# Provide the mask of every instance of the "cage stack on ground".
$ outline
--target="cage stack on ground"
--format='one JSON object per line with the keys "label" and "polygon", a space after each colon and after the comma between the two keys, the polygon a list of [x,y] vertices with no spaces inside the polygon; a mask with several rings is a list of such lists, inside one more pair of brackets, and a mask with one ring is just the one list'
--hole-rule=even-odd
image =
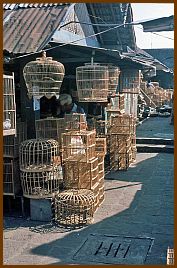
{"label": "cage stack on ground", "polygon": [[3,139],[3,194],[6,195],[10,195],[15,197],[15,196],[21,192],[20,178],[19,161],[19,147],[20,143],[26,139],[26,124],[23,122],[18,121],[16,125],[16,136],[14,135],[4,136]]}
{"label": "cage stack on ground", "polygon": [[[96,140],[96,130],[89,131],[85,129],[83,124],[79,124],[81,129],[73,129],[77,125],[69,123],[70,131],[62,134],[62,160],[64,184],[64,191],[56,195],[55,200],[55,221],[62,225],[66,225],[74,227],[78,225],[82,225],[89,222],[97,208],[100,206],[104,199],[104,165],[100,166],[104,159],[103,156],[106,150],[103,146],[103,142]],[[75,121],[69,119],[68,122]],[[105,145],[105,139],[104,141],[104,147]]]}
{"label": "cage stack on ground", "polygon": [[62,183],[63,179],[61,163],[59,153],[59,145],[57,141],[52,139],[33,139],[27,140],[21,143],[19,151],[20,153],[20,171],[21,183],[23,192],[23,196],[34,199],[49,198],[59,191],[60,185]]}
{"label": "cage stack on ground", "polygon": [[122,114],[124,115],[111,116],[110,122],[109,133],[108,131],[109,149],[109,155],[110,159],[109,168],[111,170],[127,170],[132,161],[136,159],[136,120],[132,115]]}

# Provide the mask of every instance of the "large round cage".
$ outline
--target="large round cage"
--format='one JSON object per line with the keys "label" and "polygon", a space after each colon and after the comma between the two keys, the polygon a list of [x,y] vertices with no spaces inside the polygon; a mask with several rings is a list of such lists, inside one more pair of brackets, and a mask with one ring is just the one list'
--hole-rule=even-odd
{"label": "large round cage", "polygon": [[94,63],[95,64],[85,64],[85,66],[81,66],[76,68],[76,79],[78,95],[78,98],[80,102],[107,102],[108,90],[108,79],[109,81],[108,67],[106,66],[102,66],[98,64]]}
{"label": "large round cage", "polygon": [[33,96],[38,99],[42,97],[43,96],[47,96],[45,97],[50,98],[53,96],[57,96],[58,98],[60,89],[62,83],[65,71],[63,64],[59,62],[52,60],[52,57],[46,57],[46,53],[44,52],[43,51],[43,56],[40,58],[36,58],[36,61],[32,61],[26,64],[23,70],[23,73],[27,88],[29,97]]}
{"label": "large round cage", "polygon": [[41,168],[46,170],[49,169],[49,170],[55,165],[56,165],[60,164],[59,149],[59,144],[56,140],[50,139],[30,139],[32,140],[27,140],[21,143],[19,150],[20,162],[20,169],[23,170],[29,170],[33,169],[37,171],[41,171]]}
{"label": "large round cage", "polygon": [[53,194],[58,192],[63,180],[62,169],[61,165],[54,168],[49,171],[45,171],[43,170],[35,172],[31,171],[22,171],[20,172],[21,182],[23,192],[23,196],[27,197],[28,198],[34,198],[39,199],[41,198],[52,197]]}
{"label": "large round cage", "polygon": [[94,207],[94,193],[90,190],[85,189],[77,190],[72,189],[70,190],[64,191],[55,196],[55,221],[61,225],[66,226],[78,227],[83,225],[86,224],[91,223],[92,217],[93,219]]}

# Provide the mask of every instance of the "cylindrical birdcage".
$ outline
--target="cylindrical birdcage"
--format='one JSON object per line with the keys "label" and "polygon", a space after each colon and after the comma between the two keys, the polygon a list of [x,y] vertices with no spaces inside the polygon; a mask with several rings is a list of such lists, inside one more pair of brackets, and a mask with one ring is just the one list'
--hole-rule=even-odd
{"label": "cylindrical birdcage", "polygon": [[59,165],[54,167],[49,171],[42,170],[40,171],[28,170],[30,171],[22,171],[20,172],[21,182],[23,192],[23,196],[27,197],[28,198],[34,198],[39,199],[41,198],[52,197],[53,194],[59,192],[59,188],[63,180],[62,169],[61,165]]}
{"label": "cylindrical birdcage", "polygon": [[60,89],[62,83],[65,71],[63,64],[59,62],[52,60],[52,57],[46,57],[46,53],[44,51],[43,54],[41,58],[36,58],[36,61],[32,61],[26,64],[23,70],[23,73],[27,88],[29,97],[33,96],[38,99],[42,97],[43,96],[47,96],[45,97],[50,98],[53,96],[57,96],[58,98]]}
{"label": "cylindrical birdcage", "polygon": [[80,102],[107,102],[108,90],[108,82],[109,78],[108,67],[106,66],[102,66],[98,64],[94,63],[95,64],[85,64],[85,66],[81,66],[76,68],[76,79],[78,95],[78,98]]}
{"label": "cylindrical birdcage", "polygon": [[20,170],[24,171],[33,169],[36,171],[41,171],[41,169],[50,170],[54,165],[58,165],[60,163],[59,150],[59,144],[56,140],[50,139],[30,139],[32,140],[27,140],[21,143],[19,151],[20,159]]}
{"label": "cylindrical birdcage", "polygon": [[90,190],[85,189],[77,190],[72,189],[70,190],[64,191],[55,196],[55,221],[60,225],[71,227],[79,227],[86,224],[91,223],[92,219],[93,219],[94,207],[94,193]]}

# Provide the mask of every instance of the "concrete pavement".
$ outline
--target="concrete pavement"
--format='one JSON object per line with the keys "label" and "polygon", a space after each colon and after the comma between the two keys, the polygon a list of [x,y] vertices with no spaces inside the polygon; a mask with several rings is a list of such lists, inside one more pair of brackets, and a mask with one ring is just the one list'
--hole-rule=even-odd
{"label": "concrete pavement", "polygon": [[[116,259],[119,264],[123,261],[128,264],[136,260],[138,264],[166,264],[166,257],[167,247],[174,248],[174,191],[173,178],[174,160],[173,154],[155,153],[138,153],[136,162],[126,171],[110,172],[105,179],[105,201],[97,211],[94,216],[94,220],[93,224],[78,230],[66,230],[48,223],[37,222],[25,219],[4,217],[4,264],[16,265],[21,264],[43,264],[41,265],[50,264],[56,265],[65,264],[111,264],[113,259],[110,258],[111,246],[116,244],[115,239],[121,238],[122,244],[126,248],[127,239],[132,242],[141,238],[144,243],[149,239],[152,241],[151,246],[146,250],[145,244],[137,244],[137,252],[134,251],[130,252],[131,246],[127,244],[130,254],[129,258],[124,256]],[[94,248],[93,235],[102,241],[104,236],[108,240],[101,242],[106,244],[111,237],[109,249],[106,254],[100,251],[97,257],[95,252],[91,258],[87,250],[83,256],[84,248],[90,242]],[[140,128],[146,128],[146,124],[154,123],[155,118],[148,120],[138,127],[138,136],[145,131]],[[165,134],[171,134],[171,126],[166,124]],[[168,119],[161,120],[162,128]],[[158,132],[153,132],[154,134],[161,133],[158,128]],[[140,256],[144,249],[144,257]],[[125,252],[122,247],[121,252]]]}

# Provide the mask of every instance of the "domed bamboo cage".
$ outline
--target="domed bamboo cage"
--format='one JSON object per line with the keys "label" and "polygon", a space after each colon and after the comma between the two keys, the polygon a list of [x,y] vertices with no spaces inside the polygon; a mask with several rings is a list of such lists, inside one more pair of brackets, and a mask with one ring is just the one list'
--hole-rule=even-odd
{"label": "domed bamboo cage", "polygon": [[31,198],[39,199],[41,198],[52,197],[53,194],[59,192],[59,189],[63,180],[62,172],[62,168],[60,164],[59,166],[55,167],[54,167],[49,171],[42,170],[40,171],[32,171],[34,170],[26,171],[20,171],[21,183],[24,197]]}
{"label": "domed bamboo cage", "polygon": [[56,140],[50,139],[30,139],[32,140],[27,140],[21,143],[19,150],[20,162],[20,170],[23,171],[28,171],[33,169],[36,171],[47,170],[51,170],[52,167],[56,165],[60,164],[59,149],[59,144]]}
{"label": "domed bamboo cage", "polygon": [[93,219],[94,207],[94,193],[90,190],[85,189],[77,190],[72,189],[70,190],[64,191],[60,193],[55,196],[55,220],[59,225],[74,227],[79,227],[86,224],[91,223],[92,219]]}
{"label": "domed bamboo cage", "polygon": [[96,63],[86,63],[85,66],[80,66],[76,68],[76,79],[78,95],[78,98],[80,102],[107,102],[108,90],[108,82],[109,78],[108,67],[106,66],[101,66],[100,64]]}
{"label": "domed bamboo cage", "polygon": [[36,61],[32,61],[26,64],[23,70],[23,73],[27,88],[28,92],[28,95],[31,99],[32,95],[37,99],[40,99],[43,95],[50,99],[53,96],[57,96],[58,98],[60,89],[62,83],[65,71],[63,64],[59,62],[52,60],[52,57],[46,57],[46,52],[43,52],[43,54],[41,58],[36,58]]}

